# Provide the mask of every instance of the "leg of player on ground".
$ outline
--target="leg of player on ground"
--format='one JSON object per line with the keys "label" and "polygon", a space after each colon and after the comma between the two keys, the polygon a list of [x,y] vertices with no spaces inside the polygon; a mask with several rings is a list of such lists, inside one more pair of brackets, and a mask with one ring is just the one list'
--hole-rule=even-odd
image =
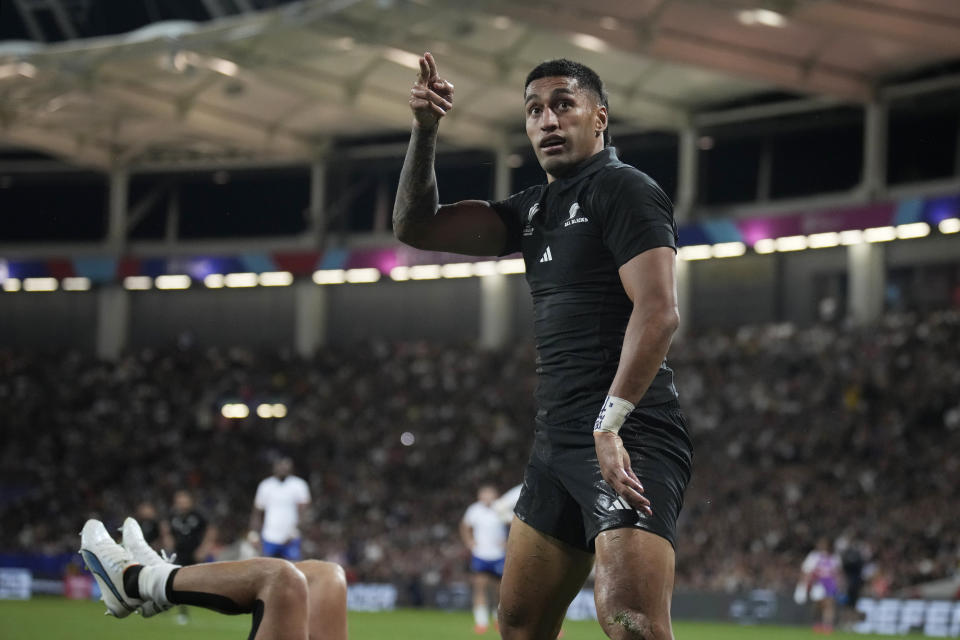
{"label": "leg of player on ground", "polygon": [[302,572],[307,580],[309,599],[309,640],[347,640],[347,587],[345,574],[342,568],[334,563],[311,560],[296,563],[296,568]]}
{"label": "leg of player on ground", "polygon": [[229,614],[253,613],[254,618],[251,639],[291,640],[308,640],[307,625],[309,611],[307,578],[290,562],[273,559],[252,559],[244,561],[215,563],[184,567],[177,571],[167,592],[172,603],[198,606]]}
{"label": "leg of player on ground", "polygon": [[670,614],[670,609],[674,580],[675,554],[670,542],[659,536],[640,529],[623,528],[601,532],[596,539],[596,573],[595,596],[599,621],[606,634],[614,640],[673,640]]}
{"label": "leg of player on ground", "polygon": [[515,517],[508,536],[505,568],[500,593],[499,618],[501,636],[505,640],[555,640],[560,630],[567,608],[580,589],[591,569],[593,556],[539,532]]}

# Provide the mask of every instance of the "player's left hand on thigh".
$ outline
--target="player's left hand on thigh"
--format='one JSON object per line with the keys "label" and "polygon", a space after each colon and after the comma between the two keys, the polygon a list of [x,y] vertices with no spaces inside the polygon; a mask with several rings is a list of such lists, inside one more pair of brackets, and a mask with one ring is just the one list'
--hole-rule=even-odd
{"label": "player's left hand on thigh", "polygon": [[594,432],[594,438],[597,457],[603,479],[610,485],[612,489],[632,507],[637,510],[652,515],[651,502],[643,495],[644,489],[631,467],[629,455],[623,446],[622,439],[616,434],[608,432]]}

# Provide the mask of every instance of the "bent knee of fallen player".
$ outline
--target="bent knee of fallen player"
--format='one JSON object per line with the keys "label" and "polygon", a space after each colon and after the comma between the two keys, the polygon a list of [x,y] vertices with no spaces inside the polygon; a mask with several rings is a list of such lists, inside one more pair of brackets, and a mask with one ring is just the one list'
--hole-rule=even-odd
{"label": "bent knee of fallen player", "polygon": [[335,563],[317,560],[304,560],[293,565],[303,573],[307,580],[311,597],[316,593],[346,594],[346,578],[345,573],[341,566]]}
{"label": "bent knee of fallen player", "polygon": [[296,567],[303,573],[307,580],[309,604],[309,640],[347,640],[347,621],[346,617],[347,601],[347,582],[345,573],[341,566],[334,563],[316,560],[307,560],[296,563]]}

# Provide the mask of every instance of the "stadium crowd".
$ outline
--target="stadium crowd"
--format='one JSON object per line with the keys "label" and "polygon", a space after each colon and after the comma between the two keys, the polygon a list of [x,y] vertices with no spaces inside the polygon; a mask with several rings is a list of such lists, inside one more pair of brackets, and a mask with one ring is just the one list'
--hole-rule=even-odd
{"label": "stadium crowd", "polygon": [[[328,348],[307,361],[291,354],[187,348],[137,351],[112,364],[77,353],[42,354],[0,350],[0,551],[57,553],[75,550],[82,521],[95,515],[116,526],[145,499],[165,508],[176,489],[192,489],[199,507],[216,526],[223,550],[244,537],[255,489],[277,455],[291,455],[315,496],[304,530],[304,555],[343,562],[353,579],[426,586],[465,578],[466,555],[456,535],[457,524],[480,482],[492,481],[505,490],[519,482],[531,440],[534,357],[531,345],[487,353],[473,346],[373,342],[348,348]],[[688,337],[674,345],[670,355],[696,447],[694,475],[679,526],[678,587],[732,590],[762,586],[792,591],[804,556],[821,535],[844,539],[868,549],[874,592],[892,591],[958,572],[960,524],[954,507],[960,473],[960,313],[940,312],[924,316],[897,315],[866,331],[831,325],[799,330],[780,325]],[[259,418],[254,411],[260,403],[283,403],[289,410],[284,418]],[[221,405],[240,401],[253,408],[245,419],[222,417]]]}

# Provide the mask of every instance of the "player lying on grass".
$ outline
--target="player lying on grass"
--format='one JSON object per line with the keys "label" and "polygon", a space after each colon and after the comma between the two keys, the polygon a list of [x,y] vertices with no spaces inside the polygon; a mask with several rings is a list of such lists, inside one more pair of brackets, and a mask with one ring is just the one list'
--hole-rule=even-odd
{"label": "player lying on grass", "polygon": [[253,614],[253,624],[249,639],[292,640],[347,640],[345,576],[340,566],[332,563],[310,560],[294,564],[285,560],[264,558],[181,567],[158,555],[145,541],[139,525],[133,518],[127,518],[122,528],[122,546],[116,543],[99,520],[87,520],[81,535],[81,555],[100,587],[108,614],[121,618],[139,610],[144,617],[150,617],[175,605],[194,605],[226,614]]}

